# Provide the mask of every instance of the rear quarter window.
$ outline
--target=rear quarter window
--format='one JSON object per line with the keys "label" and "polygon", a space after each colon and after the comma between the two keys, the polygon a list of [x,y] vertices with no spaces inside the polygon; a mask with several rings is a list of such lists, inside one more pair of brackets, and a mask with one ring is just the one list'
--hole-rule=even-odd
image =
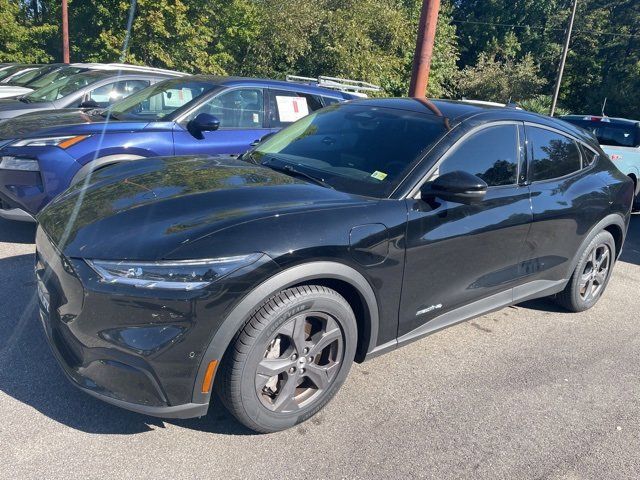
{"label": "rear quarter window", "polygon": [[582,165],[580,151],[577,144],[573,139],[552,131],[540,128],[532,127],[528,127],[527,132],[528,141],[532,143],[532,147],[533,157],[530,164],[532,181],[543,181],[563,177],[580,170]]}

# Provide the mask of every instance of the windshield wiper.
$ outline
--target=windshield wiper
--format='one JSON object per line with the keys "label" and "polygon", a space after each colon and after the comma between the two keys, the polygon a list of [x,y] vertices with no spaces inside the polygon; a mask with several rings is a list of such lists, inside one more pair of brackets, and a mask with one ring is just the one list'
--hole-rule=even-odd
{"label": "windshield wiper", "polygon": [[31,103],[31,99],[30,101],[26,96],[23,96],[19,98],[19,101],[23,103]]}
{"label": "windshield wiper", "polygon": [[333,189],[333,187],[320,177],[316,177],[300,170],[296,169],[293,165],[287,164],[279,165],[275,164],[271,164],[271,159],[262,162],[261,166],[262,165],[272,169],[288,174],[292,176],[296,176],[301,177],[323,187]]}

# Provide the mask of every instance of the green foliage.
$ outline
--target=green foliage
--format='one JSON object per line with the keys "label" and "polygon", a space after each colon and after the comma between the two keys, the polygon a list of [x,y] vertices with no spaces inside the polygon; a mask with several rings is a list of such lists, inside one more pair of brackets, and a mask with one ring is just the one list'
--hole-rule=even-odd
{"label": "green foliage", "polygon": [[38,26],[30,26],[24,17],[20,2],[9,0],[0,0],[0,62],[22,62],[26,63],[51,61],[52,57],[43,49],[39,47],[43,40],[56,29],[52,25]]}
{"label": "green foliage", "polygon": [[534,62],[531,55],[525,55],[519,62],[509,58],[503,62],[494,57],[485,53],[481,53],[475,66],[463,68],[458,81],[458,93],[462,96],[472,99],[478,99],[505,103],[509,101],[521,101],[539,93],[545,84],[545,80],[539,76],[539,68]]}
{"label": "green foliage", "polygon": [[[545,115],[549,114],[552,102],[552,95],[537,95],[530,98],[517,102],[519,106],[528,111],[529,111]],[[556,116],[568,115],[571,112],[567,109],[561,108],[556,108]]]}
{"label": "green foliage", "polygon": [[[287,74],[343,76],[382,84],[386,95],[405,95],[408,87],[422,0],[139,0],[124,61],[187,71],[282,78]],[[458,98],[463,96],[486,100],[528,102],[535,111],[543,111],[553,87],[571,5],[570,0],[442,0],[428,94],[432,97]],[[640,118],[640,0],[581,0],[560,98],[560,106],[578,113],[599,113],[605,96],[608,100],[607,114]],[[0,61],[43,62],[61,59],[60,0],[0,0]],[[131,0],[69,0],[71,61],[119,61],[123,52]]]}
{"label": "green foliage", "polygon": [[[640,23],[640,2],[636,0],[580,0],[559,103],[573,112],[599,114],[604,100],[608,96],[607,114],[633,118],[640,118]],[[462,65],[474,65],[481,55],[496,55],[499,59],[514,58],[518,60],[529,53],[540,67],[540,74],[546,81],[545,93],[550,94],[556,77],[563,41],[572,2],[565,0],[455,0],[453,16],[457,21]]]}

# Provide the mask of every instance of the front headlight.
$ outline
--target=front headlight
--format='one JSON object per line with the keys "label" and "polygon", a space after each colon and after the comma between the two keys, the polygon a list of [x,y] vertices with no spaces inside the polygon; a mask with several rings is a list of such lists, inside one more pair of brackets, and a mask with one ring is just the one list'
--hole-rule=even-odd
{"label": "front headlight", "polygon": [[155,289],[192,290],[204,288],[220,278],[233,272],[258,260],[263,254],[256,253],[248,255],[201,260],[147,262],[86,260],[87,264],[101,277],[101,281],[108,283],[129,285],[141,288]]}
{"label": "front headlight", "polygon": [[89,135],[74,135],[70,136],[49,137],[43,138],[35,138],[20,140],[13,143],[9,146],[15,147],[38,146],[56,146],[63,149],[66,149],[90,137]]}
{"label": "front headlight", "polygon": [[38,161],[34,159],[22,158],[10,156],[2,156],[0,159],[0,169],[10,170],[29,171],[40,171]]}

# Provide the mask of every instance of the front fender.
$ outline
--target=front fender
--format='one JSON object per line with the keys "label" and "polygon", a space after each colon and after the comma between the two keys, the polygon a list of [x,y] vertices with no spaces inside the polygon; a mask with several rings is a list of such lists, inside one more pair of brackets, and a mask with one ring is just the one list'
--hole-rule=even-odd
{"label": "front fender", "polygon": [[379,323],[379,315],[377,302],[375,294],[371,286],[364,276],[351,267],[341,263],[326,261],[316,261],[295,266],[276,274],[251,291],[231,312],[226,318],[213,337],[201,360],[193,391],[193,403],[209,403],[211,393],[204,394],[201,390],[205,377],[208,365],[214,360],[220,362],[237,332],[241,329],[257,306],[265,300],[280,291],[295,285],[317,279],[327,279],[340,280],[348,283],[357,290],[366,306],[367,327],[368,343],[367,354],[375,348],[377,342]]}
{"label": "front fender", "polygon": [[112,165],[123,162],[138,160],[146,157],[145,156],[128,154],[114,154],[98,158],[83,165],[74,176],[69,184],[72,186],[79,182],[95,171],[110,165]]}

